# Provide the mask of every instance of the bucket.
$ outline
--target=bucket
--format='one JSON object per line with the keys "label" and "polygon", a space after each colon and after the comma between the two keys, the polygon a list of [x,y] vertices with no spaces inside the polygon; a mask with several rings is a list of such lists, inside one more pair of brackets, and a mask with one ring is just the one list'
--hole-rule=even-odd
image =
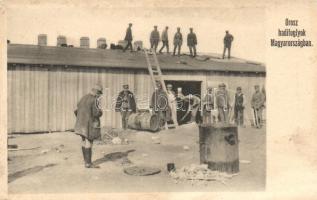
{"label": "bucket", "polygon": [[156,114],[152,114],[148,112],[136,112],[138,113],[133,113],[129,116],[128,121],[128,127],[132,129],[140,130],[144,130],[153,131],[153,132],[158,131],[159,127],[159,120],[157,115]]}

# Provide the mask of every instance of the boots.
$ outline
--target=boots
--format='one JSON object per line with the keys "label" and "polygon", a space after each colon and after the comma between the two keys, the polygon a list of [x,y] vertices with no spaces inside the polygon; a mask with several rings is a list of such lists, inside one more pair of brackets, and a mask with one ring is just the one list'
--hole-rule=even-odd
{"label": "boots", "polygon": [[90,148],[88,148],[82,147],[83,154],[85,163],[85,167],[88,168],[100,168],[99,166],[95,165],[91,162],[92,153],[92,149]]}

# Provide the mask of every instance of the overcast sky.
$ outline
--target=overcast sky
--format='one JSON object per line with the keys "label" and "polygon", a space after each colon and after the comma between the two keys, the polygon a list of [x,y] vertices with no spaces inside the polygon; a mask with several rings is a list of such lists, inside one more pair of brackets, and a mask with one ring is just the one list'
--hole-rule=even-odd
{"label": "overcast sky", "polygon": [[[181,27],[181,31],[185,37],[189,31],[189,27],[193,27],[198,39],[198,52],[222,53],[223,49],[223,38],[226,30],[228,30],[233,34],[234,38],[232,49],[232,55],[238,57],[256,61],[264,62],[265,58],[265,28],[264,24],[265,12],[263,8],[214,8],[210,7],[206,8],[152,8],[146,9],[138,7],[136,8],[105,8],[101,7],[51,6],[32,6],[26,7],[22,6],[9,6],[7,14],[8,38],[12,43],[31,44],[37,44],[37,34],[48,34],[48,45],[55,46],[57,35],[65,35],[67,38],[67,43],[75,46],[79,46],[79,40],[81,36],[88,36],[90,39],[90,44],[92,48],[96,47],[96,42],[99,37],[105,37],[108,44],[116,42],[124,38],[126,28],[129,22],[134,23],[132,28],[134,40],[143,40],[144,46],[149,47],[149,35],[153,28],[153,25],[157,25],[160,33],[166,25],[170,27],[169,31],[170,45],[172,47],[172,38],[176,30],[177,26]],[[182,51],[188,51],[186,44],[182,46]]]}

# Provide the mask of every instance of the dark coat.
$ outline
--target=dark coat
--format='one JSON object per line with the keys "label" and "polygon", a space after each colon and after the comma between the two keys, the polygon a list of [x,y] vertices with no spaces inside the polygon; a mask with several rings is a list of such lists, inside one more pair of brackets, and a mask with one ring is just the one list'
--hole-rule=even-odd
{"label": "dark coat", "polygon": [[160,39],[160,35],[158,31],[157,30],[153,30],[151,33],[150,38],[150,43],[155,42],[159,42]]}
{"label": "dark coat", "polygon": [[[130,91],[127,92],[127,97],[128,109],[132,111],[132,112],[136,112],[136,104],[134,96],[132,92]],[[116,106],[115,110],[118,112],[123,110],[122,105],[124,99],[125,93],[124,95],[124,91],[121,91],[118,96],[116,102]]]}
{"label": "dark coat", "polygon": [[264,107],[265,97],[263,93],[261,92],[255,92],[252,96],[251,103],[251,107],[257,109],[263,108]]}
{"label": "dark coat", "polygon": [[150,108],[154,109],[154,111],[168,111],[169,109],[168,102],[168,98],[166,92],[162,89],[158,89],[160,90],[155,90],[155,91],[152,95],[151,101],[150,104]]}
{"label": "dark coat", "polygon": [[130,41],[130,43],[133,39],[132,35],[132,31],[130,27],[128,27],[126,31],[125,39],[123,40]]}
{"label": "dark coat", "polygon": [[174,45],[180,45],[181,47],[183,40],[182,33],[178,32],[180,33],[176,32],[174,36],[174,40],[173,41]]}
{"label": "dark coat", "polygon": [[241,92],[241,94],[237,94],[236,92],[235,96],[234,109],[237,110],[243,110],[244,108],[244,96]]}
{"label": "dark coat", "polygon": [[197,45],[197,38],[195,33],[189,33],[187,36],[187,46],[193,46]]}
{"label": "dark coat", "polygon": [[230,98],[229,100],[229,95],[227,90],[221,91],[223,90],[217,90],[216,95],[216,104],[218,108],[229,108],[230,105],[229,104]]}
{"label": "dark coat", "polygon": [[231,47],[231,44],[234,38],[233,37],[231,34],[226,34],[224,38],[224,43],[225,47]]}
{"label": "dark coat", "polygon": [[96,105],[96,96],[95,96],[91,94],[88,94],[81,98],[81,99],[77,105],[77,109],[75,110],[76,120],[75,129],[75,133],[84,137],[90,140],[92,140],[96,139],[100,137],[100,119],[99,119],[102,115],[102,110],[98,109]]}

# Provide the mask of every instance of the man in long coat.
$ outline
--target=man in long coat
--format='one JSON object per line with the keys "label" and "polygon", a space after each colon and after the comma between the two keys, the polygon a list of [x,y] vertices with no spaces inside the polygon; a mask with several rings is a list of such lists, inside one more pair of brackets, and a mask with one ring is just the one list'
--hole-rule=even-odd
{"label": "man in long coat", "polygon": [[234,117],[235,123],[239,126],[244,126],[244,116],[245,100],[243,92],[242,94],[242,89],[241,87],[237,87],[237,91],[234,98]]}
{"label": "man in long coat", "polygon": [[133,93],[129,90],[129,86],[130,85],[126,84],[124,86],[123,84],[123,89],[119,94],[116,101],[116,109],[115,107],[116,112],[121,112],[122,120],[122,127],[123,129],[127,129],[128,127],[128,119],[131,113],[136,112],[136,104],[135,99]]}
{"label": "man in long coat", "polygon": [[230,34],[229,31],[226,31],[226,33],[224,39],[224,49],[223,54],[223,58],[224,60],[225,56],[226,49],[228,49],[228,59],[230,59],[231,45],[234,38],[233,35]]}
{"label": "man in long coat", "polygon": [[188,46],[190,51],[190,55],[193,57],[196,57],[196,51],[197,39],[196,35],[193,31],[193,28],[190,28],[190,32],[187,36],[187,46]]}
{"label": "man in long coat", "polygon": [[177,48],[178,50],[178,56],[180,56],[180,52],[183,41],[182,32],[181,34],[180,29],[178,26],[177,31],[174,36],[174,41],[173,39],[174,47],[173,56],[175,56],[176,50]]}
{"label": "man in long coat", "polygon": [[160,35],[157,29],[157,26],[154,26],[154,30],[152,31],[150,35],[150,39],[151,49],[155,48],[154,49],[155,53],[156,52],[160,38]]}
{"label": "man in long coat", "polygon": [[167,112],[169,112],[168,99],[167,93],[163,90],[162,85],[158,80],[156,83],[156,88],[152,95],[151,101],[150,103],[150,107],[154,112],[158,114],[159,120],[160,128],[163,128],[166,122],[168,121],[167,116],[169,116]]}
{"label": "man in long coat", "polygon": [[219,118],[219,122],[224,123],[229,123],[229,115],[230,103],[229,94],[227,90],[226,91],[226,86],[223,82],[222,84],[219,84],[218,89],[216,93],[216,105],[218,109]]}
{"label": "man in long coat", "polygon": [[254,88],[255,88],[255,92],[252,96],[251,102],[251,106],[254,112],[255,123],[255,127],[257,128],[261,128],[262,126],[262,112],[264,108],[265,98],[264,94],[260,91],[259,85],[255,85]]}
{"label": "man in long coat", "polygon": [[85,163],[85,168],[100,168],[91,163],[92,154],[92,150],[93,140],[101,137],[100,130],[100,119],[99,119],[102,115],[102,110],[98,106],[98,99],[102,94],[103,90],[102,86],[96,84],[93,88],[90,94],[88,94],[81,98],[81,99],[77,105],[77,109],[74,112],[76,116],[75,133],[81,136],[82,140],[82,151]]}
{"label": "man in long coat", "polygon": [[127,41],[127,45],[123,50],[124,53],[129,47],[132,53],[133,50],[132,43],[133,38],[132,35],[132,28],[131,30],[132,26],[132,23],[129,23],[129,27],[127,28],[126,33],[124,40]]}

